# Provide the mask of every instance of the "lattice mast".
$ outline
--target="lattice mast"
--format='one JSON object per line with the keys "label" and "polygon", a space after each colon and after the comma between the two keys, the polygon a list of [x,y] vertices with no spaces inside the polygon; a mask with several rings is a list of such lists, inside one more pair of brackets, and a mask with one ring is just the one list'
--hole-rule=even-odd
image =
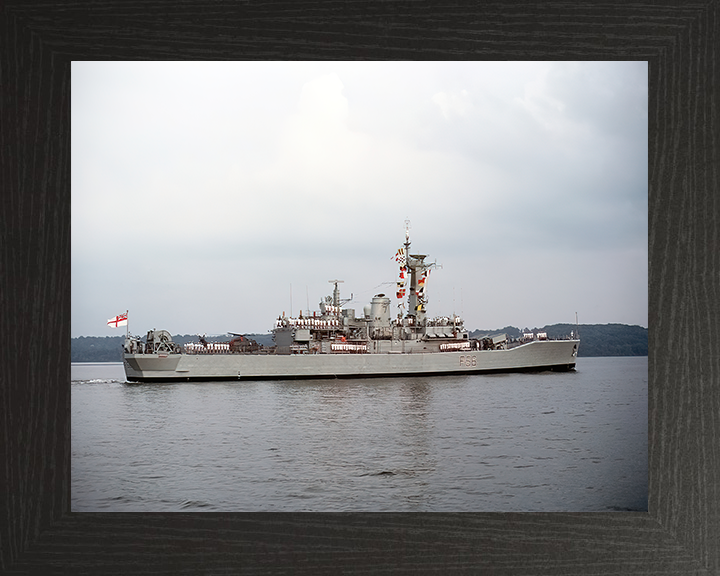
{"label": "lattice mast", "polygon": [[426,308],[427,298],[425,292],[425,283],[430,270],[438,266],[436,262],[426,263],[425,259],[428,255],[410,254],[410,248],[411,244],[409,236],[410,222],[405,220],[405,240],[404,247],[398,251],[400,267],[400,278],[397,295],[401,300],[405,293],[405,284],[408,283],[407,298],[408,309],[406,317],[412,319],[412,323],[419,325],[424,324],[426,317]]}

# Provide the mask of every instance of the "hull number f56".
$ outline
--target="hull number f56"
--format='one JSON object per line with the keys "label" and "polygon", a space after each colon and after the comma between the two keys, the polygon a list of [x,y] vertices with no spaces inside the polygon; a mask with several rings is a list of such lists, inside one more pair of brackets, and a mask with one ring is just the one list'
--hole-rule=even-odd
{"label": "hull number f56", "polygon": [[460,366],[463,367],[476,367],[477,363],[476,356],[464,355],[459,356]]}

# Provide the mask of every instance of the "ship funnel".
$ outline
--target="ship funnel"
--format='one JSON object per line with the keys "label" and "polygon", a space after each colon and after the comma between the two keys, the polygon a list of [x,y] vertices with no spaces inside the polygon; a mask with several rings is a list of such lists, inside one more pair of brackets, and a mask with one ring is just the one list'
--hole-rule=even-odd
{"label": "ship funnel", "polygon": [[391,323],[391,315],[390,311],[391,307],[390,303],[390,299],[383,294],[379,294],[372,298],[370,306],[370,315],[371,325],[376,328],[383,327],[389,327]]}

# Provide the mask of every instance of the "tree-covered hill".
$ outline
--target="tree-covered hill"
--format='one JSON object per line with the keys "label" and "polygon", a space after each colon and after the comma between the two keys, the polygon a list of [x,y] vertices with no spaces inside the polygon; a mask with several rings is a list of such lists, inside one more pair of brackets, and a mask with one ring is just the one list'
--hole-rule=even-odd
{"label": "tree-covered hill", "polygon": [[[578,353],[580,357],[603,356],[648,356],[648,328],[620,324],[590,325],[580,325],[579,328],[571,324],[557,324],[531,330],[535,332],[546,332],[550,338],[560,338],[569,336],[571,332],[578,331],[581,341]],[[71,362],[121,362],[124,336],[104,337],[86,337],[71,338]],[[474,338],[481,336],[504,333],[513,338],[518,338],[522,332],[519,328],[509,326],[496,330],[474,330],[469,335]],[[249,338],[256,340],[259,344],[268,346],[273,344],[272,335],[268,334],[247,334]],[[173,340],[181,344],[198,341],[197,335],[173,335]],[[226,336],[206,337],[208,342],[219,341],[226,341],[230,338]]]}
{"label": "tree-covered hill", "polygon": [[[648,329],[637,325],[611,324],[590,324],[576,326],[572,324],[556,324],[532,329],[525,329],[521,331],[546,332],[549,338],[560,338],[568,336],[573,332],[579,333],[581,343],[578,352],[578,357],[617,356],[648,356]],[[520,336],[521,330],[515,327],[508,326],[497,330],[476,330],[470,333],[472,337],[502,333],[507,333],[509,337],[516,338]]]}

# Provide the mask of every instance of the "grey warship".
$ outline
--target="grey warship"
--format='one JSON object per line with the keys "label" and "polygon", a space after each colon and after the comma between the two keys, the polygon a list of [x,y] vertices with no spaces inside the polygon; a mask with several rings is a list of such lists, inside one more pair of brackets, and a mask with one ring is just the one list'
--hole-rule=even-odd
{"label": "grey warship", "polygon": [[311,316],[286,317],[284,313],[277,318],[273,330],[274,346],[261,346],[249,338],[239,335],[226,342],[209,343],[203,338],[180,347],[166,330],[150,330],[144,341],[140,337],[128,335],[124,343],[123,363],[128,382],[160,382],[226,380],[264,380],[409,376],[555,370],[571,370],[575,368],[579,339],[575,333],[564,339],[550,339],[544,334],[525,334],[521,339],[510,339],[505,333],[483,338],[471,338],[460,317],[452,316],[428,318],[426,311],[427,298],[425,288],[428,273],[438,265],[426,261],[427,255],[410,253],[409,231],[406,227],[404,244],[396,253],[399,271],[396,296],[401,302],[401,312],[392,318],[391,298],[383,294],[376,294],[360,316],[340,298],[339,280],[330,280],[334,285],[333,295],[324,298]]}

